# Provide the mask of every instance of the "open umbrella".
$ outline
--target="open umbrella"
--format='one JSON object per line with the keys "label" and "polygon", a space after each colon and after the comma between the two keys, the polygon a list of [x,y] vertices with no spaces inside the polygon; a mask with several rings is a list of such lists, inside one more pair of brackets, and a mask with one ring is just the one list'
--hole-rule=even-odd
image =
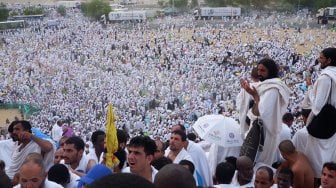
{"label": "open umbrella", "polygon": [[240,134],[240,127],[238,123],[233,119],[229,117],[226,117],[222,115],[206,115],[201,117],[197,120],[193,126],[193,128],[200,137],[205,140],[211,143],[215,143],[221,146],[226,147],[232,147],[241,146],[243,142],[243,141]]}

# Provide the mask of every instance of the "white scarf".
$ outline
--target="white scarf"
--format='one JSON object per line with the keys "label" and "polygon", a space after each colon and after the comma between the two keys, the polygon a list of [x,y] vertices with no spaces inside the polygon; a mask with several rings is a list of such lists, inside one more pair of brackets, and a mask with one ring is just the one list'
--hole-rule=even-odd
{"label": "white scarf", "polygon": [[332,81],[336,83],[336,67],[334,66],[330,66],[326,67],[326,68],[322,70],[321,75],[326,75],[332,78]]}
{"label": "white scarf", "polygon": [[8,168],[7,175],[12,179],[17,172],[19,172],[19,170],[22,164],[26,158],[29,153],[38,152],[36,153],[41,153],[41,149],[40,148],[34,141],[30,141],[27,145],[20,150],[21,145],[18,145],[16,142],[15,149],[13,152],[11,157],[12,161]]}
{"label": "white scarf", "polygon": [[278,89],[280,94],[282,103],[284,104],[288,104],[288,100],[291,93],[291,91],[284,82],[280,81],[282,80],[278,78],[274,78],[265,80],[264,81],[259,83],[256,88],[258,92],[259,96],[263,95],[263,93],[270,89],[274,88]]}

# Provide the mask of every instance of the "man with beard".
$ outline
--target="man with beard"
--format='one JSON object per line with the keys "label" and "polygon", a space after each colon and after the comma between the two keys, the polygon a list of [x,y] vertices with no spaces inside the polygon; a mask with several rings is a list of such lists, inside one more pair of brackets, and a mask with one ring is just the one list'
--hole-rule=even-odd
{"label": "man with beard", "polygon": [[127,158],[129,166],[122,170],[123,173],[130,173],[135,174],[142,177],[151,182],[154,182],[155,177],[158,171],[152,166],[151,167],[151,163],[154,158],[154,154],[157,148],[155,142],[150,138],[146,136],[137,136],[133,138],[130,141],[129,145],[127,146],[128,152],[128,156]]}
{"label": "man with beard", "polygon": [[[313,89],[309,97],[311,102],[311,112],[309,116],[307,122],[308,126],[313,117],[320,113],[321,109],[328,103],[335,107],[336,107],[336,48],[327,48],[321,51],[318,61],[322,70],[321,73],[313,85]],[[336,160],[336,138],[335,134],[329,138],[323,139],[316,138],[308,134],[306,146],[304,153],[310,161],[314,171],[315,178],[320,178],[321,174],[322,165],[327,162]],[[321,124],[321,129],[323,129],[324,124]]]}
{"label": "man with beard", "polygon": [[164,155],[173,161],[173,163],[177,164],[182,160],[188,160],[192,162],[194,165],[194,163],[190,155],[184,148],[186,140],[186,133],[181,130],[176,130],[172,132],[171,133],[171,137],[169,143],[169,148],[167,148]]}
{"label": "man with beard", "polygon": [[291,92],[284,82],[280,80],[278,75],[279,71],[278,67],[274,60],[267,58],[263,58],[265,59],[260,60],[257,67],[258,77],[261,82],[256,87],[251,87],[247,80],[242,79],[241,84],[242,88],[253,97],[254,103],[253,107],[249,110],[248,115],[251,120],[252,121],[258,118],[262,120],[265,137],[263,150],[256,156],[258,156],[255,160],[255,162],[259,162],[271,165],[275,160],[277,147],[273,147],[279,145],[280,134],[282,127],[282,117],[285,113],[288,105],[289,100],[289,96]]}
{"label": "man with beard", "polygon": [[[184,148],[188,153],[192,159],[195,166],[195,170],[197,174],[199,174],[202,178],[202,180],[203,184],[199,186],[202,186],[207,187],[212,185],[213,184],[211,172],[209,164],[209,160],[208,160],[204,151],[201,147],[194,142],[189,140],[185,140]],[[175,125],[171,128],[172,132],[178,130],[180,130],[186,133],[186,128],[182,125],[178,124],[176,125]]]}
{"label": "man with beard", "polygon": [[39,138],[32,134],[31,128],[32,128],[29,122],[24,120],[19,121],[14,121],[8,129],[10,133],[12,139],[15,143],[12,155],[11,156],[11,162],[6,172],[9,177],[13,179],[14,175],[18,172],[21,166],[28,154],[34,152],[42,154],[44,158],[44,164],[46,167],[52,164],[52,157],[50,161],[46,157],[50,152],[54,151],[52,143],[46,140]]}
{"label": "man with beard", "polygon": [[63,149],[64,150],[63,154],[63,158],[64,162],[68,167],[69,171],[81,177],[82,176],[90,170],[96,163],[93,159],[89,159],[84,153],[83,155],[85,145],[84,141],[79,137],[75,136],[68,138],[65,142]]}

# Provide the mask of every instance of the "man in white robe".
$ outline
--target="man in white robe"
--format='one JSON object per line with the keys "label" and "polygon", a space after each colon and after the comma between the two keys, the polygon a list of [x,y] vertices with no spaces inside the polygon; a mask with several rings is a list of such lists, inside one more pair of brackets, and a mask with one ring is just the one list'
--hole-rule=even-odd
{"label": "man in white robe", "polygon": [[281,81],[278,77],[278,67],[274,60],[266,58],[260,60],[257,67],[258,71],[258,75],[261,82],[257,87],[251,87],[247,80],[241,80],[241,84],[244,89],[253,97],[254,101],[254,105],[249,111],[251,122],[258,117],[262,120],[265,133],[265,137],[263,150],[258,155],[255,162],[261,162],[270,165],[276,160],[276,153],[277,147],[276,147],[279,143],[280,137],[280,133],[282,129],[282,117],[285,113],[288,106],[289,101],[289,97],[291,92],[284,82]]}
{"label": "man in white robe", "polygon": [[[326,48],[321,52],[318,60],[320,64],[321,69],[323,69],[320,75],[314,84],[311,97],[312,111],[309,116],[307,122],[308,126],[312,118],[320,112],[324,105],[329,102],[329,95],[330,97],[330,103],[336,107],[336,48]],[[336,161],[336,133],[333,136],[327,139],[319,139],[309,135],[307,139],[307,145],[305,149],[305,154],[308,158],[312,165],[314,172],[315,178],[321,178],[321,172],[322,166],[325,162]],[[320,126],[323,128],[323,125]]]}
{"label": "man in white robe", "polygon": [[224,147],[217,144],[213,143],[210,148],[208,158],[211,174],[215,174],[215,171],[218,164],[226,160],[226,157],[238,157],[240,152],[241,147],[240,146],[232,147]]}
{"label": "man in white robe", "polygon": [[[173,163],[178,164],[183,160],[187,160],[193,163],[194,167],[195,165],[195,164],[191,156],[184,148],[186,140],[186,133],[181,130],[176,130],[171,133],[171,136],[169,144],[169,148],[166,149],[165,154],[166,157],[173,161]],[[196,169],[193,175],[198,186],[200,182],[203,182],[203,177],[199,182],[198,180]]]}
{"label": "man in white robe", "polygon": [[164,155],[173,161],[173,163],[177,164],[182,160],[186,160],[191,161],[194,165],[194,163],[191,157],[188,152],[184,149],[184,147],[186,140],[186,136],[184,132],[180,130],[176,130],[171,133],[171,138],[169,144],[169,148],[167,148]]}
{"label": "man in white robe", "polygon": [[[212,174],[210,169],[209,162],[206,156],[205,152],[200,146],[193,142],[188,140],[186,140],[185,143],[184,148],[188,153],[191,157],[194,165],[195,165],[195,170],[199,173],[203,180],[203,186],[205,187],[212,186],[213,183],[212,178]],[[184,126],[178,124],[178,125],[173,126],[171,130],[173,131],[177,130],[181,130],[185,132],[185,130]]]}
{"label": "man in white robe", "polygon": [[304,153],[307,145],[308,132],[306,127],[306,123],[308,116],[311,111],[310,109],[303,109],[302,108],[301,115],[303,119],[304,124],[303,128],[299,129],[294,135],[292,139],[293,145],[295,146],[296,150],[301,152]]}
{"label": "man in white robe", "polygon": [[52,139],[57,143],[58,143],[61,138],[63,134],[62,123],[61,121],[57,121],[53,126],[51,132]]}
{"label": "man in white robe", "polygon": [[6,170],[7,175],[12,179],[16,173],[18,173],[21,166],[25,159],[28,154],[34,152],[42,154],[42,156],[48,156],[48,161],[44,160],[44,166],[48,167],[52,164],[52,160],[51,156],[53,155],[54,148],[51,142],[37,137],[31,133],[31,124],[27,121],[24,120],[20,121],[16,121],[12,122],[12,123],[8,129],[11,135],[12,139],[16,142],[11,157],[11,162]]}

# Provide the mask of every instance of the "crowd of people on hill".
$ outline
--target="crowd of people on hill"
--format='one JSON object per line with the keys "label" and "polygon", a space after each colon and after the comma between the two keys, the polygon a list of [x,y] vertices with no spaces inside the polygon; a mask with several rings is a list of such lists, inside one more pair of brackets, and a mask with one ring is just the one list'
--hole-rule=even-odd
{"label": "crowd of people on hill", "polygon": [[[2,67],[0,74],[1,101],[5,103],[24,103],[39,106],[42,111],[26,120],[7,122],[7,140],[1,141],[0,146],[7,149],[0,156],[6,164],[0,163],[2,177],[9,176],[10,186],[23,187],[30,185],[34,187],[105,187],[129,184],[146,187],[223,187],[226,183],[233,187],[260,187],[266,183],[268,187],[316,187],[321,184],[323,188],[335,186],[333,182],[336,177],[334,137],[325,140],[317,139],[302,130],[328,101],[335,107],[336,99],[332,96],[330,100],[323,94],[335,90],[335,48],[326,48],[336,44],[335,33],[324,28],[317,31],[311,30],[307,21],[307,32],[295,31],[280,22],[283,17],[247,19],[212,25],[204,22],[200,27],[191,17],[181,17],[185,24],[178,24],[179,18],[162,18],[154,28],[150,23],[128,24],[109,24],[105,26],[98,22],[93,22],[75,10],[64,17],[57,17],[60,21],[58,26],[47,27],[44,20],[30,23],[30,27],[19,30],[2,31],[1,52]],[[219,114],[239,120],[243,139],[253,139],[252,131],[257,125],[253,124],[257,118],[262,120],[264,137],[263,149],[252,156],[240,147],[228,148],[194,139],[192,125],[200,117],[207,114]],[[117,128],[119,147],[114,154],[120,163],[112,167],[105,166],[107,154],[105,144],[106,108],[109,103],[113,104]],[[33,134],[32,127],[39,129],[51,138],[45,139]],[[298,43],[309,48],[300,55],[295,48]],[[254,67],[256,80],[252,85],[250,75]],[[48,19],[54,19],[57,12],[50,12]],[[133,175],[123,175],[116,172],[127,172]],[[209,159],[220,153],[216,160]],[[305,110],[311,110],[310,114],[304,114]],[[274,175],[277,185],[273,185]],[[303,135],[298,139],[297,132]]]}

